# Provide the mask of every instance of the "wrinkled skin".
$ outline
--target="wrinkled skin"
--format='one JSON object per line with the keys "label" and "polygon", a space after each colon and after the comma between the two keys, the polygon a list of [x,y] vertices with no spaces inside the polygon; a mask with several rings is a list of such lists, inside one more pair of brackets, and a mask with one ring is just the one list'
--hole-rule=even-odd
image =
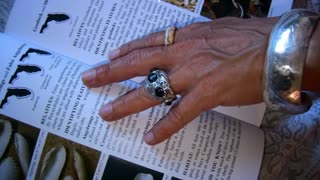
{"label": "wrinkled skin", "polygon": [[[268,38],[273,26],[278,18],[251,19],[247,20],[235,18],[222,18],[210,22],[193,24],[181,29],[177,30],[174,45],[164,46],[164,32],[159,32],[131,42],[110,53],[111,62],[84,72],[82,79],[85,85],[89,87],[97,87],[143,75],[148,75],[151,69],[157,67],[165,70],[168,74],[171,86],[175,93],[182,95],[181,99],[174,104],[170,112],[149,131],[144,137],[146,143],[152,145],[162,142],[178,131],[191,121],[202,112],[213,108],[219,105],[229,106],[236,105],[246,105],[258,103],[263,101],[262,92],[262,76],[265,53],[268,43]],[[99,114],[105,121],[114,121],[133,113],[141,111],[161,103],[149,95],[142,86],[135,90],[114,100],[101,108]]]}

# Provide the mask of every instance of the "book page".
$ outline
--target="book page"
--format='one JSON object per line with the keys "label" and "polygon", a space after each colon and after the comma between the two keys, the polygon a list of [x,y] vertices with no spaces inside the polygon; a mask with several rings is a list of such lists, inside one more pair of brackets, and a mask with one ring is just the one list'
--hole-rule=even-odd
{"label": "book page", "polygon": [[288,11],[291,10],[293,2],[293,0],[288,0],[284,1],[280,0],[273,0],[269,11],[268,17],[272,17],[281,16],[283,13]]}
{"label": "book page", "polygon": [[200,14],[203,4],[206,1],[204,0],[160,0],[168,3],[169,3],[176,6],[180,8],[186,9],[190,11],[195,13]]}
{"label": "book page", "polygon": [[4,32],[5,26],[7,22],[8,18],[12,8],[15,1],[16,0],[1,0],[0,3],[0,32]]}
{"label": "book page", "polygon": [[[43,152],[48,152],[52,146],[56,146],[55,152],[63,155],[66,151],[70,151],[69,143],[62,143],[69,141],[99,152],[99,157],[95,168],[94,179],[99,179],[107,177],[115,177],[111,173],[120,172],[111,169],[122,163],[120,175],[126,171],[125,165],[132,164],[127,168],[149,169],[149,174],[160,174],[158,179],[257,179],[262,158],[264,141],[263,132],[257,128],[242,122],[212,111],[203,113],[193,121],[169,139],[156,146],[149,146],[143,142],[143,135],[160,119],[168,112],[169,107],[161,105],[127,117],[115,122],[109,123],[104,122],[98,115],[98,109],[104,104],[125,93],[133,88],[137,87],[137,83],[130,81],[108,85],[100,88],[88,89],[83,85],[80,79],[81,72],[89,68],[88,65],[54,53],[44,48],[13,40],[1,33],[0,38],[1,59],[3,60],[0,67],[1,84],[0,89],[0,113],[26,124],[41,130],[41,142],[37,142],[35,149],[36,154],[33,158],[28,173],[29,178],[39,177],[39,166],[45,164]],[[56,140],[48,140],[47,135]]]}
{"label": "book page", "polygon": [[[206,19],[185,9],[182,9],[168,3],[156,0],[143,0],[139,1],[123,0],[110,0],[106,1],[98,0],[85,0],[75,4],[75,1],[65,1],[61,0],[53,1],[48,1],[36,0],[30,1],[16,0],[15,4],[6,27],[5,32],[33,43],[52,50],[61,54],[91,65],[107,61],[109,51],[114,49],[125,43],[156,31],[162,30],[169,26],[176,26],[181,27],[196,21],[206,20]],[[26,7],[33,7],[31,11]]]}
{"label": "book page", "polygon": [[229,116],[234,117],[243,121],[251,124],[255,126],[259,127],[263,119],[264,114],[266,109],[266,106],[264,102],[262,103],[252,105],[244,106],[219,106],[213,109],[215,111],[220,113],[225,114]]}

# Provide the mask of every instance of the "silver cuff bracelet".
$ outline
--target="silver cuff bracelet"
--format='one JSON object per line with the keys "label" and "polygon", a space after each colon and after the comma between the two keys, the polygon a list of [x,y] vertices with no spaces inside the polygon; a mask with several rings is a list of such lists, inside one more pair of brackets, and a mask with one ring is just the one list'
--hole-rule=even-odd
{"label": "silver cuff bracelet", "polygon": [[264,100],[268,107],[274,110],[284,111],[290,113],[296,114],[306,112],[311,107],[312,103],[307,94],[301,91],[301,87],[304,63],[306,59],[309,41],[311,37],[314,28],[317,24],[320,15],[310,11],[302,9],[296,9],[282,15],[282,16],[273,29],[269,41],[269,45],[266,53],[264,75],[263,74],[264,93],[263,91]]}

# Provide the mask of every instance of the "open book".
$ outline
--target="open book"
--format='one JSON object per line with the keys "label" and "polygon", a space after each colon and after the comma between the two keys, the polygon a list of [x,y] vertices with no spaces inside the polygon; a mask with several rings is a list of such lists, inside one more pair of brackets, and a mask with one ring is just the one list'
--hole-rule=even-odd
{"label": "open book", "polygon": [[[140,85],[132,80],[92,89],[87,89],[80,80],[80,74],[93,65],[105,62],[108,52],[124,43],[154,31],[158,31],[172,24],[181,27],[199,20],[204,21],[209,20],[195,13],[166,3],[153,0],[114,0],[102,1],[88,0],[74,6],[74,2],[38,0],[28,1],[16,0],[7,22],[5,32],[0,34],[0,56],[1,60],[0,71],[0,114],[4,115],[0,121],[0,169],[6,166],[8,175],[19,175],[31,179],[54,179],[68,177],[83,179],[257,179],[262,159],[264,139],[262,131],[248,123],[259,126],[263,113],[263,106],[227,108],[219,107],[219,112],[211,111],[202,114],[172,137],[159,145],[149,146],[143,142],[143,136],[170,108],[161,105],[127,117],[117,122],[105,123],[98,115],[98,109],[104,104]],[[26,7],[33,7],[31,12]]]}

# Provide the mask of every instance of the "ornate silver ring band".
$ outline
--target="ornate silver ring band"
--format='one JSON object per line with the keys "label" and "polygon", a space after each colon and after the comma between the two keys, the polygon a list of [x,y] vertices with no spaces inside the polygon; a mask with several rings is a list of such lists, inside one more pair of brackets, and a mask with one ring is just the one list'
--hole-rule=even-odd
{"label": "ornate silver ring band", "polygon": [[177,99],[176,95],[172,90],[170,86],[169,80],[167,75],[165,71],[158,69],[153,69],[155,70],[151,70],[150,74],[149,74],[144,83],[144,86],[147,91],[149,94],[150,95],[156,99],[162,102],[165,102],[166,105],[171,105],[173,101]]}

